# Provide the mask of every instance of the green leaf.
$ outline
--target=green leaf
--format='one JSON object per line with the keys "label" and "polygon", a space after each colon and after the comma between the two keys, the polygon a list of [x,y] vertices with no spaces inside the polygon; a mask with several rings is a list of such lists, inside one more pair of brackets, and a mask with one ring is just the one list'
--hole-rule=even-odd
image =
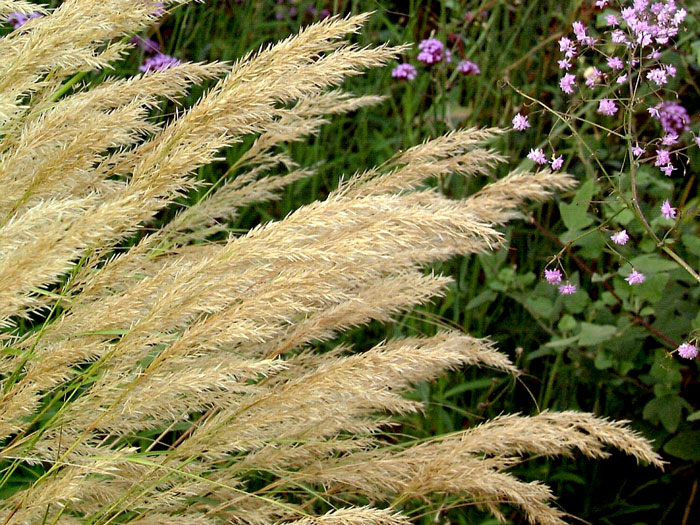
{"label": "green leaf", "polygon": [[683,243],[689,252],[697,256],[700,256],[700,237],[694,235],[688,234],[684,234],[681,238]]}
{"label": "green leaf", "polygon": [[562,303],[567,311],[574,314],[581,313],[586,309],[590,302],[590,298],[585,290],[580,288],[572,295],[564,296],[560,296]]}
{"label": "green leaf", "polygon": [[527,299],[527,303],[528,307],[532,310],[533,314],[546,318],[550,318],[553,308],[553,302],[549,298],[541,296],[529,296]]}
{"label": "green leaf", "polygon": [[584,183],[575,195],[571,204],[563,202],[559,203],[559,208],[562,219],[564,223],[569,230],[580,230],[588,226],[593,223],[594,219],[586,213],[594,192],[595,183],[592,179]]}
{"label": "green leaf", "polygon": [[665,271],[671,271],[679,267],[674,261],[672,261],[655,254],[649,254],[647,255],[641,255],[630,260],[630,264],[638,271],[645,274],[652,274]]}
{"label": "green leaf", "polygon": [[594,366],[599,370],[604,370],[608,369],[612,367],[614,363],[612,359],[604,351],[596,352],[596,356],[594,360]]}
{"label": "green leaf", "polygon": [[700,410],[697,410],[699,411],[694,412],[687,417],[687,421],[695,421],[700,419]]}
{"label": "green leaf", "polygon": [[700,41],[696,41],[692,43],[691,42],[690,46],[693,52],[693,56],[695,60],[696,64],[700,64]]}
{"label": "green leaf", "polygon": [[682,376],[681,375],[679,361],[668,355],[668,354],[664,349],[657,350],[654,358],[654,362],[650,370],[649,375],[653,378],[655,383],[663,383],[671,387],[671,386],[680,384]]}
{"label": "green leaf", "polygon": [[617,331],[617,327],[610,325],[600,325],[583,322],[581,325],[581,332],[579,338],[579,344],[582,346],[593,346],[603,342],[613,337]]}
{"label": "green leaf", "polygon": [[681,414],[684,404],[683,399],[676,395],[669,395],[657,398],[648,402],[644,408],[643,413],[643,417],[655,424],[661,423],[667,432],[672,433],[676,431],[681,421]]}
{"label": "green leaf", "polygon": [[566,331],[573,330],[576,326],[576,321],[574,317],[570,315],[566,314],[561,318],[558,324],[558,329],[562,331]]}
{"label": "green leaf", "polygon": [[664,445],[663,450],[670,455],[689,461],[700,461],[700,431],[684,431],[675,436]]}
{"label": "green leaf", "polygon": [[578,247],[580,247],[579,252],[580,256],[589,259],[593,259],[599,257],[602,253],[606,245],[606,240],[602,233],[594,227],[589,233],[575,241],[573,244]]}
{"label": "green leaf", "polygon": [[497,295],[494,291],[489,290],[485,290],[475,297],[471,299],[468,303],[465,308],[466,310],[470,310],[482,305],[491,303],[492,301],[496,299]]}
{"label": "green leaf", "polygon": [[555,339],[545,344],[544,347],[553,348],[569,346],[573,345],[579,338],[578,334],[577,336],[570,337],[562,339]]}
{"label": "green leaf", "polygon": [[468,391],[476,390],[480,389],[484,389],[494,384],[493,378],[480,378],[475,380],[462,383],[450,389],[444,393],[442,397],[446,399],[456,395],[458,395]]}
{"label": "green leaf", "polygon": [[648,276],[644,282],[637,286],[635,286],[635,291],[637,296],[650,302],[654,303],[658,301],[662,298],[664,290],[670,276],[666,273],[660,273],[654,275]]}

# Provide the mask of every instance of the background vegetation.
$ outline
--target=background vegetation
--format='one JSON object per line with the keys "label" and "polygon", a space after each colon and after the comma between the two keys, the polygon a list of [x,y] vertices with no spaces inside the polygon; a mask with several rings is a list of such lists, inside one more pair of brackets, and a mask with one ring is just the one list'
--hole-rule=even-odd
{"label": "background vegetation", "polygon": [[[424,415],[405,418],[401,434],[422,437],[463,429],[501,413],[575,409],[632,422],[632,426],[653,440],[668,462],[664,472],[636,467],[633,459],[617,456],[598,463],[583,459],[529,462],[516,473],[525,479],[541,479],[553,487],[563,509],[591,523],[697,523],[700,513],[697,491],[700,444],[697,361],[681,361],[667,353],[693,328],[700,329],[699,294],[680,269],[648,250],[648,273],[664,275],[642,295],[633,297],[609,280],[618,297],[586,286],[591,271],[603,274],[613,258],[602,240],[592,237],[566,250],[563,256],[571,277],[581,288],[575,296],[561,297],[539,277],[550,256],[563,248],[558,239],[577,228],[562,220],[561,206],[555,203],[537,207],[507,229],[508,249],[489,255],[452,260],[435,268],[456,278],[448,296],[396,319],[395,323],[350,331],[345,337],[363,347],[400,334],[434,334],[440,326],[456,327],[477,337],[490,335],[524,372],[517,380],[474,370],[420,385],[414,395],[429,407]],[[404,57],[418,67],[418,77],[409,83],[391,78],[391,68],[374,70],[345,84],[352,92],[387,96],[383,104],[332,119],[314,139],[289,146],[289,153],[302,166],[317,166],[318,175],[292,184],[278,202],[252,206],[229,225],[232,231],[244,231],[260,221],[281,218],[302,204],[321,198],[337,185],[340,177],[382,162],[394,152],[456,128],[476,126],[508,127],[517,111],[535,112],[523,94],[555,106],[559,103],[556,41],[579,19],[595,25],[597,13],[588,2],[482,0],[478,1],[376,2],[362,0],[326,2],[209,1],[176,9],[145,35],[159,42],[166,53],[182,60],[236,60],[248,51],[283,38],[328,12],[344,14],[376,11],[357,40],[361,44],[418,42],[432,35],[447,43],[456,60],[469,59],[480,65],[481,74],[465,77],[443,63],[428,69],[417,62],[415,45]],[[691,9],[687,33],[681,37],[680,75],[673,87],[692,117],[692,129],[698,133],[700,33]],[[697,183],[700,154],[692,150],[685,164],[683,203],[686,209],[684,227],[678,233],[678,247],[696,269],[700,266]],[[609,137],[590,127],[558,149],[567,159],[564,168],[584,182],[597,180],[597,169],[580,143],[583,139],[603,162],[616,162]],[[499,175],[522,163],[529,148],[546,143],[553,120],[546,114],[540,114],[527,134],[509,133],[499,138],[495,147],[510,159]],[[470,508],[426,509],[424,522],[492,523],[494,519]],[[217,181],[247,148],[247,143],[227,150],[225,159],[199,170],[200,180]],[[449,176],[438,182],[449,196],[462,197],[473,192],[478,181]],[[119,76],[136,73],[146,54],[137,48],[115,73]],[[670,188],[650,178],[644,189],[647,195],[666,196]],[[176,110],[170,102],[158,110],[166,114]],[[591,188],[587,201],[596,200],[598,188]],[[583,214],[599,222],[592,208]],[[559,197],[568,203],[574,192]],[[202,93],[194,90],[190,103]]]}

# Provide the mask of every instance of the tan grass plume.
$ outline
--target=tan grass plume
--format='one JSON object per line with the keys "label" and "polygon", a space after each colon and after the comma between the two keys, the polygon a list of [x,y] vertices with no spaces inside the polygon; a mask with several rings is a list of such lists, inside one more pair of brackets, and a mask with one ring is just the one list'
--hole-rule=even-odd
{"label": "tan grass plume", "polygon": [[[392,423],[391,415],[420,411],[421,405],[402,396],[411,386],[463,365],[484,366],[515,375],[518,370],[490,341],[448,330],[431,337],[390,340],[364,350],[339,344],[325,354],[313,350],[316,342],[333,341],[342,330],[391,317],[443,294],[451,278],[424,272],[424,264],[499,248],[503,237],[498,227],[513,218],[525,200],[540,201],[575,185],[569,175],[547,171],[511,174],[464,200],[450,200],[423,183],[429,178],[451,174],[470,177],[485,174],[503,158],[484,144],[498,129],[458,130],[401,152],[380,166],[351,175],[327,198],[220,243],[205,242],[252,202],[275,199],[283,187],[314,172],[295,163],[279,146],[315,134],[330,115],[348,112],[381,101],[380,96],[353,96],[338,89],[344,78],[389,62],[401,49],[384,46],[363,48],[348,42],[345,35],[359,31],[367,16],[332,17],[229,65],[188,63],[127,79],[107,79],[98,87],[65,89],[78,72],[105,67],[128,49],[127,37],[149,25],[158,6],[151,0],[71,0],[0,41],[0,322],[3,327],[0,360],[0,485],[28,464],[35,466],[36,478],[16,484],[0,504],[0,523],[267,524],[407,524],[412,517],[402,511],[405,500],[449,493],[501,515],[500,503],[518,508],[532,523],[563,524],[563,513],[552,505],[552,493],[544,484],[521,482],[507,470],[528,456],[578,453],[602,459],[609,445],[657,467],[662,463],[647,441],[619,423],[576,412],[504,416],[459,433],[414,444],[391,444],[384,434]],[[192,172],[215,159],[219,151],[253,133],[258,138],[218,183],[207,188],[203,198],[163,226],[153,218],[197,184]],[[148,115],[161,96],[174,100],[204,79],[219,80],[197,103],[167,122],[154,123]],[[37,10],[25,1],[0,0],[0,14]],[[139,232],[139,242],[122,243]]]}

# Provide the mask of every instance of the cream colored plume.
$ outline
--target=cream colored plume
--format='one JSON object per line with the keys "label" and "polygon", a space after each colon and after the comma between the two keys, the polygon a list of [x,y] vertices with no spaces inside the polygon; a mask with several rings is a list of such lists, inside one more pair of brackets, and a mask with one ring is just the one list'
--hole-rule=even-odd
{"label": "cream colored plume", "polygon": [[[445,295],[453,280],[424,270],[429,263],[498,249],[503,241],[502,225],[522,213],[527,201],[542,201],[575,185],[573,177],[548,171],[512,173],[462,201],[447,198],[424,182],[434,176],[483,176],[504,159],[488,143],[499,129],[460,129],[400,152],[383,164],[348,176],[328,198],[216,243],[245,205],[276,198],[283,187],[313,173],[313,167],[300,166],[282,147],[314,135],[330,117],[381,102],[381,96],[354,96],[337,89],[344,79],[393,60],[403,48],[356,46],[345,37],[360,30],[368,15],[329,18],[231,64],[186,64],[125,79],[108,79],[92,89],[75,82],[82,71],[103,68],[128,50],[127,37],[151,23],[158,3],[148,0],[69,0],[0,40],[0,323],[2,330],[0,361],[0,484],[18,481],[0,502],[0,524],[191,524],[404,525],[414,520],[402,503],[446,494],[486,508],[501,518],[500,502],[515,507],[531,522],[558,524],[564,519],[545,484],[519,481],[508,469],[530,456],[582,454],[600,460],[614,447],[648,464],[661,465],[649,442],[620,423],[574,412],[503,416],[457,433],[414,443],[399,439],[393,415],[420,412],[423,405],[404,396],[415,384],[466,366],[486,367],[516,379],[519,369],[490,341],[447,329],[432,336],[397,338],[359,349],[334,340],[346,329],[392,318]],[[251,146],[214,185],[198,188],[204,196],[165,225],[159,217],[198,184],[193,174],[249,134]],[[181,110],[168,122],[152,122],[149,111],[164,97],[176,103],[189,87],[207,78],[217,82],[194,106]],[[0,14],[34,11],[33,3],[0,0]]]}

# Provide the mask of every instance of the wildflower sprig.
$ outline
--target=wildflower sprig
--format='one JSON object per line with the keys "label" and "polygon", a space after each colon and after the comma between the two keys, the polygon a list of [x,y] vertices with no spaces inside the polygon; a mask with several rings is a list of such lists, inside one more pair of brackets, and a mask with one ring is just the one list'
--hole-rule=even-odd
{"label": "wildflower sprig", "polygon": [[[580,141],[608,185],[613,201],[601,202],[601,207],[622,207],[632,212],[644,236],[690,275],[696,284],[700,284],[700,275],[677,251],[668,241],[681,219],[680,211],[668,197],[657,205],[657,216],[674,223],[660,235],[657,228],[665,225],[648,217],[639,187],[639,166],[654,167],[663,178],[680,176],[678,165],[683,153],[700,141],[690,133],[691,118],[678,100],[664,99],[666,86],[678,75],[677,67],[664,59],[681,31],[688,12],[672,0],[652,3],[645,0],[621,3],[597,2],[596,7],[606,10],[603,14],[607,27],[601,34],[577,20],[572,26],[572,34],[561,37],[558,42],[559,66],[562,73],[558,86],[565,99],[569,97],[575,111],[559,112],[537,99],[519,91],[526,98],[542,107],[545,112],[551,114],[576,137],[580,137],[577,123],[605,132],[610,139],[617,139],[625,148],[616,151],[614,145],[608,148],[623,154],[617,173],[612,172],[585,140]],[[629,226],[607,235],[612,242],[611,249],[622,260],[627,260],[615,247],[632,247]],[[646,117],[660,126],[663,136],[642,141],[637,130],[639,120]],[[629,286],[639,286],[648,279],[641,269],[632,267],[625,279]],[[535,113],[523,115],[521,111],[513,119],[513,129],[525,133]],[[528,158],[538,164],[545,163],[545,152],[539,148],[531,148]],[[605,226],[601,223],[595,228],[584,231],[581,235],[589,235]],[[549,144],[558,133],[555,126],[550,134]],[[585,117],[590,112],[597,114],[597,119]],[[571,247],[576,240],[570,240],[564,247]],[[546,274],[547,281],[551,282],[551,275]],[[571,293],[566,287],[561,293]]]}

